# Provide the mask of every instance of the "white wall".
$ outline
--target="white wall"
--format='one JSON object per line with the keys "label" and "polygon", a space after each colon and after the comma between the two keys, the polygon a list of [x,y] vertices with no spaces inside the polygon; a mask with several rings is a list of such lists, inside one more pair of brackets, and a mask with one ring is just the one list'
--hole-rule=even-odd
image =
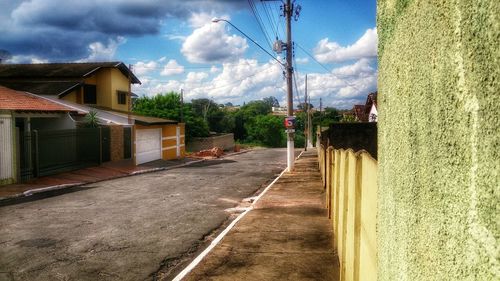
{"label": "white wall", "polygon": [[10,114],[0,114],[0,184],[5,183],[9,183],[13,182],[15,178],[14,171],[13,151],[14,147],[13,124],[12,118]]}

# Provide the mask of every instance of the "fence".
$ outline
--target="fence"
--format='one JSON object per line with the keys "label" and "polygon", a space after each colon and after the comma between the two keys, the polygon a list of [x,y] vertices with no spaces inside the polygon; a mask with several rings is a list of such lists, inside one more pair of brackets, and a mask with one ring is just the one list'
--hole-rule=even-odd
{"label": "fence", "polygon": [[377,201],[377,161],[373,159],[371,155],[363,150],[355,153],[352,149],[334,149],[330,146],[326,149],[320,144],[318,151],[320,169],[326,193],[326,202],[328,209],[328,215],[332,220],[335,240],[334,245],[339,257],[340,269],[340,280],[355,281],[364,281],[377,280],[377,233],[376,229]]}
{"label": "fence", "polygon": [[50,131],[37,131],[27,132],[20,139],[20,174],[21,180],[28,180],[34,177],[38,177],[100,164],[104,160],[109,159],[109,128],[81,128],[77,129]]}

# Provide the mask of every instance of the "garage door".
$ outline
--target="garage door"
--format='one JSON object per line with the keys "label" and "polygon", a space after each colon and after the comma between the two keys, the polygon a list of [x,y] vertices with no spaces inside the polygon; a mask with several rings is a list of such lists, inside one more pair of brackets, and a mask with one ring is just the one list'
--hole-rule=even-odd
{"label": "garage door", "polygon": [[161,139],[162,141],[161,133],[161,129],[141,129],[136,131],[136,161],[138,165],[144,163],[160,159],[162,158],[161,151]]}

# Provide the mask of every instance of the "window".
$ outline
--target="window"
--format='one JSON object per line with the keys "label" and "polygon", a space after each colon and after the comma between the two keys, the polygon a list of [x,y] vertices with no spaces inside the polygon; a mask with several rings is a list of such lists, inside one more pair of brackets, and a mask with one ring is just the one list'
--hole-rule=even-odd
{"label": "window", "polygon": [[96,85],[84,85],[84,96],[83,100],[84,104],[96,104],[97,102]]}
{"label": "window", "polygon": [[127,102],[127,93],[122,91],[117,91],[118,103],[119,104],[126,104]]}

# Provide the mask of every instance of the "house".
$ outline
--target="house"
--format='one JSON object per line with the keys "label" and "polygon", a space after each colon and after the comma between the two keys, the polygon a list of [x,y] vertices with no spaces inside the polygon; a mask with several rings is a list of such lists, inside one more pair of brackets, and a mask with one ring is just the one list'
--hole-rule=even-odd
{"label": "house", "polygon": [[367,98],[365,105],[365,120],[369,122],[377,122],[378,118],[377,103],[377,92],[373,92],[368,95]]}
{"label": "house", "polygon": [[378,118],[377,103],[377,92],[373,92],[373,93],[368,94],[366,101],[364,105],[354,105],[353,110],[352,108],[352,113],[354,116],[356,121],[361,122],[377,122]]}
{"label": "house", "polygon": [[352,110],[356,121],[360,122],[364,122],[365,120],[365,106],[363,105],[358,105],[354,105],[354,106]]}
{"label": "house", "polygon": [[[100,156],[100,161],[112,161],[132,158],[135,164],[140,164],[159,159],[174,159],[184,157],[185,152],[184,137],[184,124],[176,121],[130,114],[131,98],[135,95],[129,91],[132,84],[140,84],[139,80],[123,62],[96,62],[94,63],[55,63],[33,64],[0,64],[0,85],[15,90],[29,93],[41,99],[70,109],[67,117],[46,119],[36,127],[38,131],[49,131],[75,129],[83,123],[84,116],[90,112],[95,112],[103,129],[100,135],[107,142],[102,150],[104,154]],[[35,129],[16,123],[16,127],[27,131]]]}
{"label": "house", "polygon": [[[25,160],[20,154],[24,149],[32,147],[23,145],[23,142],[17,141],[22,138],[24,131],[29,131],[41,129],[55,122],[59,127],[70,128],[74,126],[69,115],[76,112],[72,109],[67,107],[28,93],[14,90],[0,86],[0,184],[7,184],[15,182],[21,172],[20,168]],[[31,152],[26,155],[31,157]]]}

